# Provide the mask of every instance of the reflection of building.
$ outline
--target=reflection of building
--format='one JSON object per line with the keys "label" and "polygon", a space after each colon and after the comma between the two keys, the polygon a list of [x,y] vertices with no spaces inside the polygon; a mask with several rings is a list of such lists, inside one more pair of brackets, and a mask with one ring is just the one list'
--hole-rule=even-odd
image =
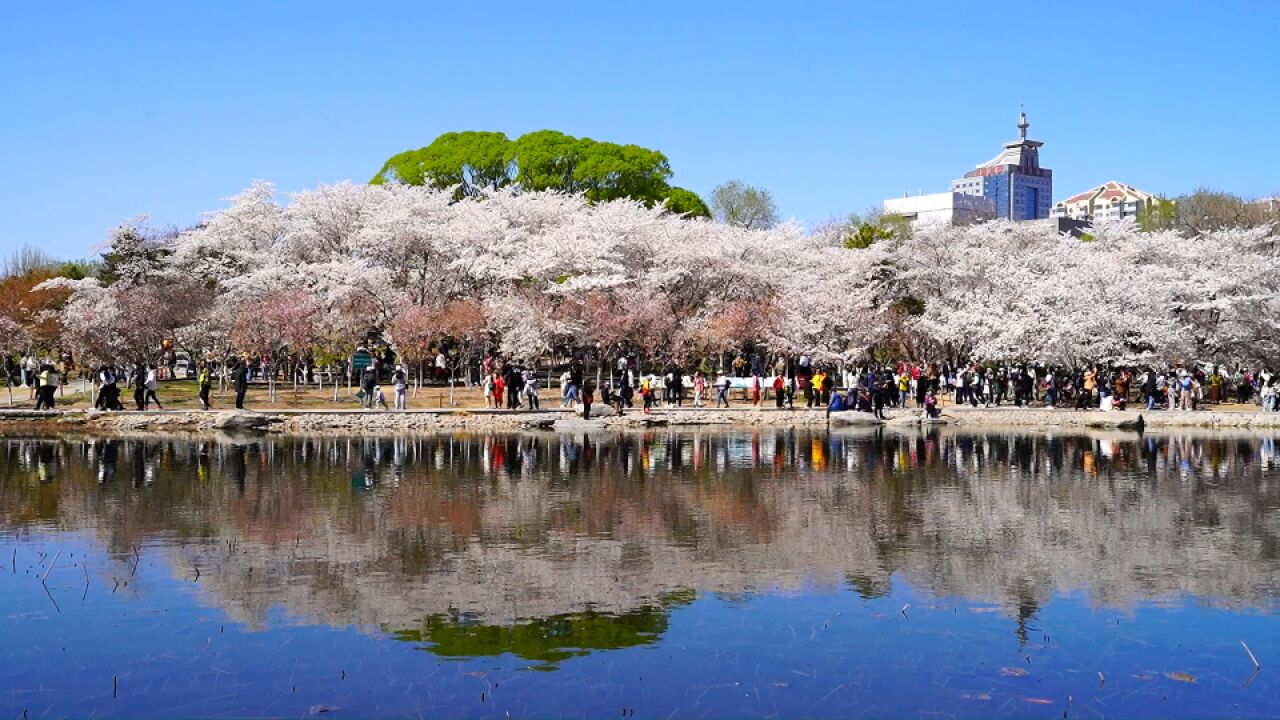
{"label": "reflection of building", "polygon": [[1071,197],[1056,204],[1050,216],[1093,223],[1106,223],[1135,217],[1142,208],[1150,206],[1157,198],[1147,193],[1119,182],[1111,181]]}
{"label": "reflection of building", "polygon": [[884,212],[900,215],[909,220],[914,224],[925,225],[967,225],[996,218],[996,210],[993,201],[988,198],[954,192],[946,192],[884,200]]}
{"label": "reflection of building", "polygon": [[1027,139],[1028,122],[1025,113],[1020,113],[1019,126],[1020,136],[1018,140],[1005,143],[1003,151],[993,159],[978,166],[963,177],[952,182],[951,191],[989,198],[993,201],[997,217],[1015,220],[1043,219],[1049,217],[1052,200],[1052,170],[1040,166],[1038,151],[1043,142]]}

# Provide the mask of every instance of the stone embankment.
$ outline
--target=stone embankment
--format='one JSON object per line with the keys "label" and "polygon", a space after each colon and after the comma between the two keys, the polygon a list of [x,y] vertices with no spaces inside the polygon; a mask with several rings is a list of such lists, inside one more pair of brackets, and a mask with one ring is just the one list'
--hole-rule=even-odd
{"label": "stone embankment", "polygon": [[526,411],[484,410],[414,410],[402,412],[351,410],[179,411],[124,412],[0,410],[0,434],[72,432],[132,433],[158,431],[189,432],[239,431],[296,434],[335,432],[360,434],[470,430],[495,431],[530,429],[576,431],[641,428],[658,426],[679,427],[769,428],[872,427],[909,428],[921,426],[951,425],[963,428],[997,427],[1039,429],[1111,429],[1156,431],[1167,428],[1280,430],[1280,413],[1197,411],[1117,411],[1109,412],[1011,408],[945,408],[941,419],[925,420],[919,410],[889,411],[884,422],[866,413],[846,412],[829,416],[822,410],[737,407],[728,409],[689,408],[656,410],[650,415],[635,410],[618,418],[610,408],[594,409],[590,421],[566,410]]}

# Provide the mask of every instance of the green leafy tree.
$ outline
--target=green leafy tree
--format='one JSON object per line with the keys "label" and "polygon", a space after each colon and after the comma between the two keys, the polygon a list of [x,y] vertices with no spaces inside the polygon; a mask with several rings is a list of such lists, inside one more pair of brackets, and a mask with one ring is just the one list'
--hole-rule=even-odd
{"label": "green leafy tree", "polygon": [[671,187],[667,194],[664,204],[669,211],[677,214],[695,217],[711,217],[711,210],[707,205],[696,193],[680,187]]}
{"label": "green leafy tree", "polygon": [[581,190],[576,173],[584,152],[593,141],[575,138],[553,130],[544,130],[524,134],[513,143],[513,152],[510,159],[518,167],[516,180],[521,188],[534,191],[547,190],[559,190],[567,192],[577,192]]}
{"label": "green leafy tree", "polygon": [[590,200],[597,202],[625,198],[632,198],[652,205],[663,200],[669,188],[667,181],[672,174],[667,158],[662,153],[633,145],[618,145],[610,143],[601,143],[588,140],[575,172],[575,178]]}
{"label": "green leafy tree", "polygon": [[652,206],[662,202],[674,211],[702,216],[710,213],[700,198],[685,189],[678,192],[668,184],[672,173],[667,157],[660,152],[635,145],[624,145],[574,137],[552,130],[530,132],[511,142],[503,133],[473,131],[443,134],[426,147],[397,154],[386,161],[371,183],[399,182],[443,188],[456,187],[458,199],[509,185],[532,191],[551,190],[584,194],[593,202],[632,198]]}
{"label": "green leafy tree", "polygon": [[1177,223],[1177,202],[1163,197],[1158,197],[1145,204],[1139,209],[1136,220],[1139,228],[1145,232],[1154,232],[1174,228]]}
{"label": "green leafy tree", "polygon": [[511,183],[513,178],[512,154],[514,145],[503,133],[469,131],[457,133],[446,133],[440,136],[427,147],[398,154],[389,159],[371,182],[376,185],[393,180],[415,185],[427,185],[440,189],[456,187],[457,198],[473,196],[485,190],[501,188]]}
{"label": "green leafy tree", "polygon": [[852,213],[847,220],[843,222],[844,246],[850,249],[864,249],[876,242],[893,239],[900,240],[910,239],[911,233],[910,220],[902,215],[894,213],[885,213],[877,209],[871,209],[862,217]]}

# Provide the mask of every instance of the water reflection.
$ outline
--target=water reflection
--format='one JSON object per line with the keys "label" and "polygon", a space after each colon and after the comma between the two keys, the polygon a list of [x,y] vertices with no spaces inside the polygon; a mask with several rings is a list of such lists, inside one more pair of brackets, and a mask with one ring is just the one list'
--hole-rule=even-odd
{"label": "water reflection", "polygon": [[1212,606],[1273,609],[1280,585],[1280,500],[1275,439],[1258,437],[832,434],[791,432],[719,433],[667,431],[612,435],[532,434],[379,438],[135,439],[5,439],[0,442],[0,531],[82,531],[110,553],[122,578],[143,545],[162,552],[175,577],[199,576],[204,596],[243,624],[262,627],[274,606],[305,622],[358,627],[412,641],[445,656],[508,652],[545,664],[593,649],[643,644],[665,631],[667,612],[691,594],[848,587],[866,600],[887,596],[898,577],[926,595],[992,603],[1015,622],[1019,643],[1027,644],[1027,624],[1054,594],[1083,591],[1095,605],[1123,607],[1191,595]]}

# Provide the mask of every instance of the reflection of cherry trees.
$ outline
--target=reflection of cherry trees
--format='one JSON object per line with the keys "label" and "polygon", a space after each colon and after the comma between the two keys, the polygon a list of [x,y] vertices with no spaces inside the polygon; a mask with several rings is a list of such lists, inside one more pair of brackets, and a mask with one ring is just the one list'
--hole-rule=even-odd
{"label": "reflection of cherry trees", "polygon": [[898,577],[926,593],[999,603],[1017,613],[1052,600],[1054,593],[1084,590],[1099,604],[1124,606],[1188,593],[1214,604],[1272,607],[1277,592],[1280,495],[1275,445],[1268,439],[1171,437],[1117,440],[1105,435],[1052,437],[1024,435],[833,436],[790,433],[720,434],[665,432],[617,436],[493,435],[424,437],[259,439],[249,444],[101,440],[88,443],[7,439],[0,443],[0,530],[56,528],[88,532],[126,562],[138,545],[164,545],[179,576],[203,568],[202,586],[237,617],[253,619],[275,604],[329,622],[415,628],[424,617],[454,607],[499,622],[596,608],[621,612],[680,588],[737,593],[759,589],[848,584],[868,596],[883,594]]}

